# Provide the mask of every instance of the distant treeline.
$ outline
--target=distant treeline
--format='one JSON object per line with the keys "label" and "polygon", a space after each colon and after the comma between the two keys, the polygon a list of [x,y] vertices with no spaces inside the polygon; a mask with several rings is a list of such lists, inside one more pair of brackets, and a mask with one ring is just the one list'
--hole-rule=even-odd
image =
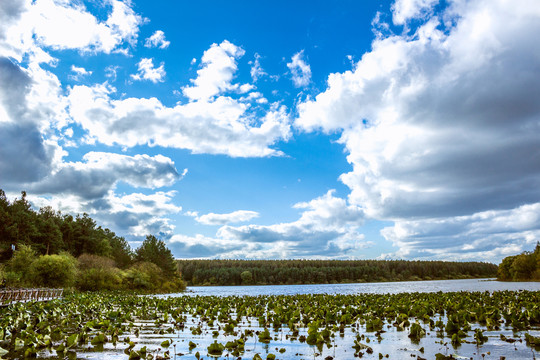
{"label": "distant treeline", "polygon": [[497,276],[498,280],[507,281],[540,281],[540,243],[537,243],[535,250],[531,252],[523,252],[522,254],[511,256],[504,258],[499,267]]}
{"label": "distant treeline", "polygon": [[270,260],[178,260],[179,268],[182,273],[184,281],[191,285],[197,285],[290,284],[339,283],[420,280],[472,278],[480,278],[495,277],[497,273],[497,266],[489,263],[477,262],[414,261],[393,260]]}
{"label": "distant treeline", "polygon": [[149,234],[138,249],[133,251],[126,240],[108,229],[100,226],[87,214],[74,216],[57,211],[50,207],[44,207],[37,211],[33,210],[23,191],[21,197],[11,202],[7,198],[4,191],[0,189],[0,282],[11,287],[76,287],[82,290],[121,289],[134,289],[152,291],[174,291],[182,289],[184,285],[180,277],[173,255],[164,242]]}

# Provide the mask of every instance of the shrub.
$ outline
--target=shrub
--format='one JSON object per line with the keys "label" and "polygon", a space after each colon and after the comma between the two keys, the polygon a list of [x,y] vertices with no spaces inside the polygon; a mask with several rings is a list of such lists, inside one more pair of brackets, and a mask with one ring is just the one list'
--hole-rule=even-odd
{"label": "shrub", "polygon": [[94,268],[107,269],[115,268],[115,262],[111,258],[92,254],[84,253],[77,258],[79,270],[85,270]]}
{"label": "shrub", "polygon": [[122,280],[121,271],[115,267],[115,264],[113,260],[107,257],[89,254],[82,254],[78,259],[79,274],[77,278],[76,285],[78,289],[86,291],[109,290],[113,290],[121,288],[122,284]]}
{"label": "shrub", "polygon": [[160,288],[162,284],[163,280],[163,271],[158,266],[153,263],[149,262],[138,262],[130,267],[126,272],[125,276],[130,288],[148,290],[155,290]]}
{"label": "shrub", "polygon": [[32,281],[29,269],[36,260],[37,258],[36,252],[30,246],[21,244],[14,252],[12,258],[7,263],[6,273],[5,276],[10,286],[22,286],[29,285]]}
{"label": "shrub", "polygon": [[86,291],[111,290],[116,290],[122,288],[122,278],[120,269],[115,268],[109,269],[91,268],[83,271],[80,271],[76,282],[76,286],[79,290]]}
{"label": "shrub", "polygon": [[77,271],[76,266],[76,261],[72,256],[67,253],[63,253],[58,255],[45,255],[41,256],[34,261],[30,267],[30,271],[31,281],[34,285],[42,287],[69,287],[74,284]]}

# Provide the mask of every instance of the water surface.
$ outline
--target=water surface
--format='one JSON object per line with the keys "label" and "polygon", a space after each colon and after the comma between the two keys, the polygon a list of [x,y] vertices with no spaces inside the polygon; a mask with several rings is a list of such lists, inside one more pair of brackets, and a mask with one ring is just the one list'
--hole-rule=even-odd
{"label": "water surface", "polygon": [[207,296],[213,295],[224,296],[288,295],[307,294],[357,294],[361,293],[384,294],[419,292],[428,292],[491,291],[489,292],[507,290],[514,291],[523,290],[540,291],[540,282],[503,282],[492,279],[465,279],[463,280],[444,280],[422,281],[367,283],[335,284],[293,285],[238,286],[200,286],[188,287],[186,293],[161,295],[165,297],[190,295]]}

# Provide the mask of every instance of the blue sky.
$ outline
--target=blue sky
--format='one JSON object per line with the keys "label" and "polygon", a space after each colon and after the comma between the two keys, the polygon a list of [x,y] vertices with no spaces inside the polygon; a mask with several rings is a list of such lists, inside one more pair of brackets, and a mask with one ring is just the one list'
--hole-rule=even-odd
{"label": "blue sky", "polygon": [[540,46],[534,37],[540,30],[540,15],[536,1],[466,0],[327,1],[195,2],[106,1],[18,0],[0,3],[0,186],[13,199],[26,189],[35,208],[49,205],[66,213],[86,213],[136,246],[147,233],[163,238],[177,258],[283,258],[499,260],[505,256],[532,249],[540,236]]}

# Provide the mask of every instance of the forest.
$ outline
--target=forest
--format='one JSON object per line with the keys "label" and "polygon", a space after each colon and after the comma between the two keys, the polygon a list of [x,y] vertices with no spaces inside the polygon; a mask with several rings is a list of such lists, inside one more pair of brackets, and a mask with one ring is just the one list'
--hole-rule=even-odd
{"label": "forest", "polygon": [[240,285],[263,284],[299,284],[367,282],[421,280],[476,278],[496,277],[498,266],[490,263],[476,262],[416,261],[394,260],[178,260],[179,268],[185,281],[190,285]]}
{"label": "forest", "polygon": [[185,282],[191,285],[236,285],[336,283],[421,280],[496,277],[498,268],[494,264],[477,262],[416,261],[394,260],[176,260],[164,242],[149,234],[139,247],[133,251],[127,241],[110,230],[100,226],[87,214],[72,216],[45,206],[35,212],[23,191],[21,197],[9,202],[4,191],[0,190],[0,281],[4,281],[10,287],[36,286],[41,287],[74,287],[80,290],[100,290],[133,289],[145,291],[177,291],[185,288]]}
{"label": "forest", "polygon": [[497,275],[497,279],[503,281],[540,281],[540,244],[538,241],[534,251],[526,251],[521,254],[507,257],[503,259],[499,267]]}
{"label": "forest", "polygon": [[127,241],[110,230],[97,225],[95,221],[87,214],[74,216],[56,211],[50,207],[44,207],[37,211],[33,210],[23,191],[21,197],[11,202],[7,199],[5,192],[0,189],[0,281],[7,287],[74,287],[80,290],[103,290],[130,289],[145,291],[177,291],[185,288],[173,256],[164,242],[151,235],[147,235],[140,247],[133,251]]}

